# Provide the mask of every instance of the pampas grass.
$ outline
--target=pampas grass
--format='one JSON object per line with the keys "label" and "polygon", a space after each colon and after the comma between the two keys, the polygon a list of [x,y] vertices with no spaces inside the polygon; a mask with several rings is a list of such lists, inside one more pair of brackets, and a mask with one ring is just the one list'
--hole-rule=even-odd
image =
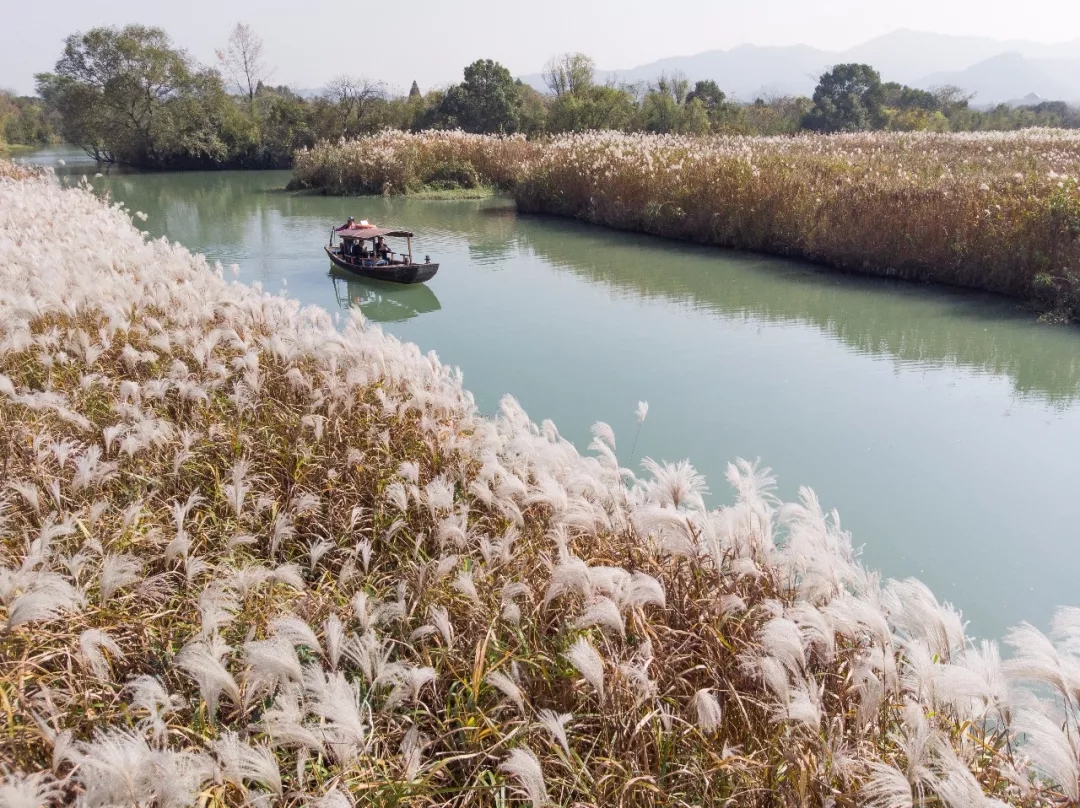
{"label": "pampas grass", "polygon": [[480,417],[457,372],[354,316],[339,331],[326,312],[224,280],[219,268],[173,244],[145,239],[122,212],[88,192],[34,177],[0,180],[0,695],[0,801],[9,806],[382,805],[829,806],[1068,805],[1080,796],[1080,611],[1062,610],[1048,635],[1026,624],[1010,632],[1011,659],[965,635],[960,614],[916,581],[884,582],[862,566],[838,520],[805,488],[795,504],[779,501],[768,469],[740,461],[730,466],[731,504],[711,511],[704,505],[705,482],[688,462],[623,468],[612,428],[600,424],[585,455],[507,398],[495,418]]}
{"label": "pampas grass", "polygon": [[694,137],[594,132],[564,135],[535,141],[468,135],[459,132],[387,133],[342,143],[324,143],[296,154],[294,181],[332,193],[405,191],[434,166],[468,163],[484,181],[511,192],[521,211],[569,216],[615,228],[714,245],[801,258],[846,271],[938,282],[1003,293],[1029,301],[1046,310],[1080,319],[1080,138],[1075,131],[1036,129],[1016,132],[974,133],[868,133],[782,137]]}

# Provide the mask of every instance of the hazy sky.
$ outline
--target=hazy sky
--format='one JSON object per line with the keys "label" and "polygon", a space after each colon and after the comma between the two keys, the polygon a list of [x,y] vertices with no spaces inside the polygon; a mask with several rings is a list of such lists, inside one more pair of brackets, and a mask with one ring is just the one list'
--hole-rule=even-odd
{"label": "hazy sky", "polygon": [[624,69],[660,58],[750,43],[760,45],[807,44],[826,49],[843,49],[901,27],[938,32],[1053,42],[1080,38],[1080,2],[1074,0],[831,0],[555,0],[525,4],[511,0],[387,0],[378,4],[359,0],[294,2],[242,0],[97,0],[0,0],[0,87],[31,92],[34,73],[52,69],[66,34],[96,26],[136,22],[162,26],[197,59],[210,63],[236,21],[248,22],[263,36],[269,61],[276,66],[274,82],[315,89],[337,74],[348,73],[381,79],[406,90],[414,77],[424,90],[460,79],[461,67],[477,58],[494,58],[518,75],[537,72],[550,55],[568,51],[588,52],[602,69]]}

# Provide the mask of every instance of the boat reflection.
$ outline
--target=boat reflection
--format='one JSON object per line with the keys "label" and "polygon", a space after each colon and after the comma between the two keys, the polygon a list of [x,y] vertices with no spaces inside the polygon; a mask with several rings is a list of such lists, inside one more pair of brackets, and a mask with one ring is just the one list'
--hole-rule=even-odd
{"label": "boat reflection", "polygon": [[333,267],[329,273],[332,280],[338,305],[343,308],[356,307],[370,320],[381,323],[403,322],[422,314],[440,310],[440,302],[432,290],[425,284],[403,285],[353,278]]}

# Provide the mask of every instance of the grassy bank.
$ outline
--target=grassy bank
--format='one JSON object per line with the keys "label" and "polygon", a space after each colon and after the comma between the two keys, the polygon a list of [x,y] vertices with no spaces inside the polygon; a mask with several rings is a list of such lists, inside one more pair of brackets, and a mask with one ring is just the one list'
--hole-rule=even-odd
{"label": "grassy bank", "polygon": [[456,137],[461,142],[455,161],[470,161],[480,176],[513,192],[522,211],[564,215],[625,230],[804,259],[846,271],[944,283],[1002,293],[1032,303],[1041,310],[1076,319],[1080,311],[1080,134],[1055,130],[1030,130],[1023,132],[968,135],[918,134],[868,134],[782,138],[692,138],[594,133],[528,143],[448,134],[388,137],[322,146],[297,156],[297,180],[333,191],[376,182],[396,163],[391,152],[402,152],[405,164],[423,164],[429,172]]}
{"label": "grassy bank", "polygon": [[995,645],[968,640],[958,613],[915,581],[885,581],[862,567],[838,521],[805,489],[799,503],[780,503],[766,470],[740,462],[729,467],[734,504],[711,512],[702,501],[704,482],[688,464],[644,464],[641,474],[620,467],[614,434],[601,423],[586,455],[506,399],[493,419],[479,416],[457,373],[355,317],[338,330],[327,312],[223,280],[220,269],[174,244],[146,241],[123,212],[81,189],[63,190],[46,179],[0,179],[0,574],[0,799],[7,805],[347,805],[844,806],[1051,806],[1079,798],[1080,610],[1062,610],[1049,639],[1026,625],[1010,634],[1016,660],[1003,665]]}

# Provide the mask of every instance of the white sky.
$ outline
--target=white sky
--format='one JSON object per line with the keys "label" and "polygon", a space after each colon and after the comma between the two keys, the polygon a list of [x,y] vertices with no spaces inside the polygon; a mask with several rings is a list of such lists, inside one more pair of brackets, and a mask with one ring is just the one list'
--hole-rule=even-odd
{"label": "white sky", "polygon": [[1055,42],[1080,38],[1080,0],[812,0],[551,0],[526,5],[509,0],[386,0],[376,3],[365,0],[286,2],[279,0],[99,0],[0,0],[0,86],[25,93],[32,90],[34,73],[52,69],[66,34],[96,26],[136,22],[162,26],[195,57],[208,64],[237,21],[250,23],[264,39],[268,59],[276,68],[273,81],[301,88],[318,88],[335,74],[349,73],[383,80],[405,90],[415,77],[423,90],[460,80],[462,66],[478,58],[494,58],[518,75],[538,72],[549,56],[571,50],[591,54],[601,69],[625,69],[661,58],[750,43],[758,45],[806,44],[837,51],[901,27],[943,33]]}

